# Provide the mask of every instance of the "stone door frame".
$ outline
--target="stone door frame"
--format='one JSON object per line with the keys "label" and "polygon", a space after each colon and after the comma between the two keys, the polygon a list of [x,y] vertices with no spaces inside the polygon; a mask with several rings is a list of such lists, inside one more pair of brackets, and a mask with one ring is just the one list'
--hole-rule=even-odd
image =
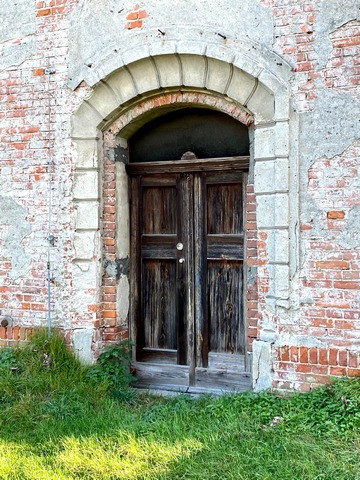
{"label": "stone door frame", "polygon": [[[96,311],[102,300],[101,285],[103,276],[101,221],[103,202],[102,190],[103,158],[103,144],[114,142],[126,151],[127,139],[139,128],[151,119],[179,105],[189,105],[216,109],[232,116],[250,127],[252,137],[250,176],[256,196],[256,213],[259,236],[265,245],[263,258],[259,258],[256,275],[259,283],[259,326],[257,339],[253,342],[253,385],[255,389],[270,388],[272,380],[272,354],[279,335],[278,324],[291,323],[292,309],[297,300],[292,298],[291,285],[298,267],[298,158],[295,141],[290,144],[290,133],[297,130],[297,120],[290,110],[290,67],[284,62],[269,62],[274,56],[270,51],[244,55],[234,47],[196,44],[183,45],[174,43],[165,50],[162,44],[153,44],[151,54],[138,47],[119,58],[108,59],[93,72],[89,82],[93,90],[72,116],[72,138],[75,148],[74,206],[76,211],[74,244],[72,309],[75,321],[79,320],[84,330],[77,333],[78,339],[84,334],[91,338],[90,351],[79,352],[83,360],[89,360],[98,346],[97,320],[99,316]],[[129,254],[129,228],[125,164],[118,160],[115,164],[116,174],[116,197],[117,235],[115,248],[118,259],[125,259]],[[126,298],[129,289],[126,278],[121,277],[122,286],[121,315],[126,317]]]}

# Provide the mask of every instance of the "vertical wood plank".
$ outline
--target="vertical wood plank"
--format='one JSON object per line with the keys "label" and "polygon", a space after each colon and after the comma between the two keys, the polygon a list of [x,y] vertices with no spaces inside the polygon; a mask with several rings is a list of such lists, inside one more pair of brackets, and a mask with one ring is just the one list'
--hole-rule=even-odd
{"label": "vertical wood plank", "polygon": [[242,233],[242,227],[243,219],[242,212],[243,208],[242,199],[242,185],[240,181],[237,183],[209,184],[207,188],[207,204],[208,208],[207,223],[207,232],[210,234],[238,234]]}
{"label": "vertical wood plank", "polygon": [[195,175],[194,180],[194,298],[195,320],[195,361],[196,367],[207,367],[208,363],[208,351],[209,347],[206,299],[206,285],[207,281],[206,268],[207,256],[206,227],[207,209],[205,173],[200,173]]}
{"label": "vertical wood plank", "polygon": [[141,177],[132,177],[130,180],[130,209],[131,213],[130,244],[130,289],[131,293],[130,298],[130,313],[129,318],[130,322],[129,328],[130,338],[135,342],[135,346],[133,350],[133,359],[139,358],[143,345],[143,338],[141,332],[140,318],[141,318],[141,254],[140,231],[140,197],[141,185],[140,187]]}
{"label": "vertical wood plank", "polygon": [[177,212],[175,207],[176,203],[176,187],[167,187],[158,185],[158,186],[143,188],[143,207],[142,230],[142,234],[165,234],[176,233],[177,220],[176,215]]}
{"label": "vertical wood plank", "polygon": [[188,240],[187,243],[185,260],[186,270],[186,281],[187,285],[186,292],[186,319],[187,327],[188,349],[187,353],[189,369],[189,385],[191,386],[195,385],[195,330],[194,292],[194,174],[186,174],[186,210],[184,211],[185,223],[185,236]]}
{"label": "vertical wood plank", "polygon": [[[177,255],[177,277],[178,281],[177,296],[178,301],[177,305],[179,326],[178,333],[178,363],[189,365],[189,381],[190,385],[194,384],[195,373],[194,350],[194,269],[193,271],[194,253],[193,210],[194,206],[193,183],[193,175],[189,174],[182,174],[179,179],[178,186],[179,195],[178,210],[178,239],[183,245],[183,250],[178,250]],[[184,263],[179,262],[183,257]]]}
{"label": "vertical wood plank", "polygon": [[236,353],[244,353],[243,348],[243,338],[244,334],[243,319],[242,294],[243,283],[242,280],[242,262],[234,261],[223,261],[213,260],[208,262],[208,315],[210,326],[210,350],[213,352]]}
{"label": "vertical wood plank", "polygon": [[145,260],[143,263],[143,286],[142,290],[143,302],[143,318],[144,340],[144,347],[149,348],[177,350],[177,324],[175,304],[176,278],[174,260]]}
{"label": "vertical wood plank", "polygon": [[186,310],[186,273],[185,269],[186,265],[179,262],[180,258],[185,257],[187,246],[187,238],[185,237],[184,214],[184,210],[186,207],[186,192],[184,186],[184,175],[178,176],[177,185],[178,201],[175,207],[177,210],[177,218],[178,222],[177,229],[178,233],[177,242],[184,244],[184,250],[181,251],[177,250],[176,263],[176,274],[177,278],[176,291],[176,299],[177,329],[178,340],[177,361],[179,365],[187,365],[187,333]]}
{"label": "vertical wood plank", "polygon": [[247,256],[247,231],[244,225],[246,218],[246,193],[248,181],[248,173],[244,171],[241,175],[242,179],[243,192],[242,196],[243,200],[242,205],[243,216],[244,222],[243,221],[244,241],[244,253],[243,276],[243,312],[242,312],[244,335],[243,336],[244,363],[244,370],[249,373],[250,369],[250,364],[248,350],[248,329],[247,306],[247,294],[248,274],[247,276],[248,267],[246,262]]}

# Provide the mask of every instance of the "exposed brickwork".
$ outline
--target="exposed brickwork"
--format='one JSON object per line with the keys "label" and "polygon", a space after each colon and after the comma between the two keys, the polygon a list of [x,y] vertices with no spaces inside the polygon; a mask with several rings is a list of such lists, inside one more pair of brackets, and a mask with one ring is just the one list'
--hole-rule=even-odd
{"label": "exposed brickwork", "polygon": [[[248,184],[246,188],[246,198],[245,202],[246,218],[246,260],[245,262],[246,268],[251,267],[253,272],[258,265],[258,242],[257,235],[256,212],[256,197],[254,193],[254,188],[253,184]],[[247,291],[246,295],[247,299],[246,312],[248,343],[248,350],[251,351],[252,347],[252,343],[258,336],[258,321],[259,317],[258,300],[258,290],[257,277],[253,278],[247,278]]]}
{"label": "exposed brickwork", "polygon": [[29,327],[24,327],[16,326],[12,327],[8,326],[6,327],[0,327],[0,347],[11,346],[16,346],[29,340],[34,332],[34,329]]}
{"label": "exposed brickwork", "polygon": [[284,346],[277,349],[277,354],[278,360],[274,365],[276,372],[275,388],[295,389],[302,391],[307,391],[319,384],[325,384],[330,382],[332,377],[337,377],[346,375],[350,377],[360,377],[360,352],[352,352],[345,349],[331,348],[327,348],[288,346]]}
{"label": "exposed brickwork", "polygon": [[[9,274],[13,267],[12,262],[22,260],[0,257],[1,287],[4,293],[1,297],[0,306],[3,315],[11,314],[14,324],[30,325],[46,323],[47,297],[47,253],[46,249],[48,205],[48,181],[51,174],[53,199],[52,204],[54,219],[58,216],[60,210],[65,203],[62,197],[66,191],[66,172],[70,164],[64,168],[67,159],[63,158],[59,169],[55,168],[55,130],[62,107],[56,89],[66,81],[66,65],[58,62],[67,52],[67,15],[76,2],[64,0],[38,2],[36,13],[36,23],[37,53],[19,68],[14,67],[0,72],[0,153],[1,157],[0,172],[2,179],[2,193],[8,192],[17,204],[26,209],[27,213],[26,220],[30,225],[32,231],[22,239],[22,245],[32,260],[25,277],[14,281]],[[61,294],[57,290],[59,273],[62,268],[68,269],[66,253],[62,261],[58,256],[55,248],[52,248],[52,287],[53,293],[52,310]],[[54,221],[52,232],[56,239],[56,245],[66,249],[66,227]],[[0,225],[0,236],[3,243],[6,238],[7,225]],[[48,76],[44,71],[51,66],[56,72]],[[59,187],[59,181],[64,184],[64,188]],[[7,247],[2,243],[2,253]],[[71,187],[68,183],[68,196]],[[59,265],[64,260],[64,267]],[[65,281],[66,274],[60,281]]]}
{"label": "exposed brickwork", "polygon": [[319,65],[319,46],[317,42],[327,40],[322,38],[316,30],[316,20],[318,13],[316,2],[301,2],[289,0],[283,0],[279,3],[265,0],[260,2],[265,6],[273,9],[275,30],[275,36],[274,49],[282,55],[293,67],[295,73],[294,92],[299,108],[304,111],[312,109],[312,104],[318,93],[318,89],[324,86],[330,89],[336,89],[340,92],[347,92],[358,98],[360,94],[359,83],[359,60],[358,47],[360,43],[360,23],[357,19],[348,22],[337,29],[329,35],[331,42],[332,50],[325,67]]}
{"label": "exposed brickwork", "polygon": [[328,88],[335,88],[340,92],[346,92],[351,94],[360,99],[360,57],[359,53],[360,43],[360,21],[353,20],[347,23],[330,35],[332,46],[332,54],[323,72],[325,84]]}
{"label": "exposed brickwork", "polygon": [[[94,273],[94,280],[85,285],[80,296],[75,284],[90,265],[83,260],[77,261],[74,240],[76,208],[73,199],[74,174],[77,155],[71,139],[71,115],[94,90],[83,79],[81,72],[73,90],[69,87],[72,58],[69,54],[69,31],[77,20],[71,17],[75,7],[91,17],[91,2],[74,0],[45,0],[37,2],[33,17],[34,31],[18,38],[4,39],[0,46],[3,59],[9,47],[28,48],[30,39],[34,43],[29,55],[0,70],[0,317],[10,316],[12,326],[0,329],[0,346],[27,340],[34,328],[47,323],[48,226],[49,206],[51,201],[51,233],[55,238],[50,250],[51,316],[53,323],[66,330],[66,341],[71,344],[76,331],[88,329],[97,353],[105,343],[115,342],[127,335],[126,319],[120,317],[117,309],[119,283],[110,269],[116,260],[116,171],[113,153],[115,138],[125,128],[134,128],[153,115],[157,108],[193,105],[213,108],[228,114],[251,127],[255,118],[234,101],[211,90],[183,88],[188,78],[182,68],[193,60],[196,35],[204,38],[207,29],[213,31],[213,17],[203,17],[204,29],[197,30],[189,23],[195,37],[188,41],[185,30],[179,29],[180,54],[188,55],[181,66],[175,62],[183,79],[173,91],[158,90],[138,95],[136,81],[132,86],[134,93],[118,117],[107,123],[103,138],[103,157],[100,161],[101,235],[101,259],[92,251],[89,256],[94,264],[103,266],[101,281]],[[299,222],[299,252],[291,245],[293,257],[298,256],[297,270],[290,273],[291,296],[278,303],[271,288],[275,262],[270,262],[271,232],[260,226],[253,181],[247,187],[246,233],[247,267],[254,268],[256,279],[249,275],[246,295],[249,349],[254,341],[266,341],[271,344],[273,384],[274,388],[307,390],[338,375],[359,376],[360,313],[359,294],[360,261],[358,225],[360,220],[359,169],[360,143],[350,136],[343,138],[358,120],[351,112],[339,111],[337,130],[340,145],[335,154],[329,154],[323,138],[322,153],[311,159],[301,157],[300,176],[301,203],[299,217],[293,221],[294,231]],[[300,129],[293,128],[289,146],[291,159],[295,158],[308,141],[301,135],[311,112],[317,113],[316,122],[326,122],[332,106],[316,111],[324,95],[350,100],[356,106],[359,99],[359,21],[354,18],[339,25],[336,19],[324,19],[323,2],[286,0],[253,0],[274,18],[273,44],[263,47],[278,54],[278,64],[289,62],[293,74],[288,83],[291,107],[301,114]],[[167,11],[161,11],[162,25],[150,24],[159,13],[156,3],[149,1],[108,17],[127,39],[122,46],[111,47],[113,54],[133,63],[132,41],[138,45],[138,36],[145,31],[150,48],[155,35],[160,39],[164,54],[169,54],[174,38],[169,36]],[[225,24],[221,26],[228,39],[210,41],[209,55],[216,42],[224,40],[223,60],[231,62],[234,56],[225,49],[234,42],[235,50],[241,47],[243,38],[233,39]],[[81,68],[91,73],[104,60],[101,47],[96,42],[88,47],[97,62],[81,64]],[[231,68],[224,86],[220,79],[211,79],[223,93],[231,86]],[[271,160],[272,149],[262,147],[264,164]],[[78,167],[80,173],[92,173],[98,168],[94,165]],[[290,201],[291,216],[297,215],[293,208],[300,201],[294,196]],[[263,128],[270,143],[278,140]],[[335,144],[333,129],[328,135],[329,143]],[[240,18],[242,12],[234,4],[234,13]],[[104,73],[93,81],[107,78],[108,70]],[[297,168],[292,163],[289,176],[293,175]],[[108,92],[112,89],[100,83],[100,88]],[[208,9],[220,8],[214,1]],[[168,80],[159,75],[158,82]],[[97,112],[98,124],[103,117]],[[5,206],[9,218],[4,217]]]}
{"label": "exposed brickwork", "polygon": [[143,26],[143,21],[147,16],[148,18],[148,13],[138,5],[135,5],[134,10],[129,13],[126,17],[127,21],[125,25],[125,28],[129,30],[140,28]]}

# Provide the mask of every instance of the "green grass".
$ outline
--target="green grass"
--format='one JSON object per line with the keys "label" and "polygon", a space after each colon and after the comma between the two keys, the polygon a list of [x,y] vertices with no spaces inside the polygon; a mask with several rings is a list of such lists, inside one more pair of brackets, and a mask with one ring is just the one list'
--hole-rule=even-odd
{"label": "green grass", "polygon": [[[103,363],[103,374],[96,368],[86,369],[66,350],[60,337],[53,335],[49,341],[45,334],[40,334],[23,350],[11,351],[7,349],[0,352],[0,480],[125,479],[132,480],[199,479],[258,479],[345,480],[360,479],[360,380],[339,381],[330,387],[318,389],[308,394],[292,396],[285,398],[266,393],[258,394],[229,395],[218,398],[207,396],[195,400],[182,395],[176,398],[159,398],[146,395],[137,395],[124,387],[124,382],[114,381],[111,375],[117,371]],[[274,417],[283,418],[277,424]],[[113,352],[107,358],[114,357]]]}

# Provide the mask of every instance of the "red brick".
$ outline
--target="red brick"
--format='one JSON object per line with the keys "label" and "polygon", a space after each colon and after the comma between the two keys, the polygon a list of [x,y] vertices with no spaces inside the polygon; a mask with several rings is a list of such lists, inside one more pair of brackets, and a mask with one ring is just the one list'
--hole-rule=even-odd
{"label": "red brick", "polygon": [[360,36],[353,36],[355,37],[341,38],[343,39],[334,40],[333,43],[333,47],[340,48],[352,46],[360,45]]}
{"label": "red brick", "polygon": [[38,17],[47,16],[51,14],[51,9],[49,8],[45,8],[47,9],[41,9],[37,11],[36,16]]}
{"label": "red brick", "polygon": [[349,367],[354,368],[358,368],[359,366],[359,360],[360,354],[358,353],[353,352],[349,352]]}
{"label": "red brick", "polygon": [[344,219],[345,215],[345,212],[343,211],[328,211],[327,214],[327,218],[332,219]]}
{"label": "red brick", "polygon": [[36,76],[40,76],[45,75],[45,69],[43,68],[37,68],[39,69],[34,69],[33,71],[33,75]]}
{"label": "red brick", "polygon": [[309,360],[308,359],[308,355],[309,351],[307,347],[300,347],[300,361],[301,363],[305,363],[307,364]]}
{"label": "red brick", "polygon": [[316,267],[322,269],[349,269],[350,267],[350,263],[346,261],[337,260],[334,260],[330,261],[320,261],[316,262]]}
{"label": "red brick", "polygon": [[334,366],[338,365],[338,350],[332,348],[331,350],[330,348],[329,360],[329,364]]}
{"label": "red brick", "polygon": [[143,23],[142,20],[137,20],[126,23],[126,24],[125,28],[131,30],[129,29],[141,28]]}
{"label": "red brick", "polygon": [[290,350],[288,346],[285,346],[280,348],[280,357],[282,361],[289,361],[290,359]]}
{"label": "red brick", "polygon": [[339,351],[339,362],[338,362],[340,366],[347,366],[348,364],[348,352],[346,351]]}
{"label": "red brick", "polygon": [[291,362],[298,362],[299,360],[299,348],[294,346],[290,347],[290,358]]}
{"label": "red brick", "polygon": [[12,340],[13,338],[13,328],[9,326],[7,327],[6,328],[6,337],[8,340]]}
{"label": "red brick", "polygon": [[346,375],[346,368],[344,367],[330,367],[330,375],[339,376]]}
{"label": "red brick", "polygon": [[296,367],[295,369],[297,372],[308,373],[312,371],[312,366],[307,364],[296,364],[295,367]]}
{"label": "red brick", "polygon": [[7,337],[6,332],[6,328],[4,327],[0,327],[0,339],[6,339]]}
{"label": "red brick", "polygon": [[343,289],[350,289],[359,290],[360,288],[360,282],[355,282],[337,281],[339,282],[334,282],[334,288]]}
{"label": "red brick", "polygon": [[329,361],[329,352],[327,349],[321,348],[319,351],[319,363],[322,365],[328,365]]}

